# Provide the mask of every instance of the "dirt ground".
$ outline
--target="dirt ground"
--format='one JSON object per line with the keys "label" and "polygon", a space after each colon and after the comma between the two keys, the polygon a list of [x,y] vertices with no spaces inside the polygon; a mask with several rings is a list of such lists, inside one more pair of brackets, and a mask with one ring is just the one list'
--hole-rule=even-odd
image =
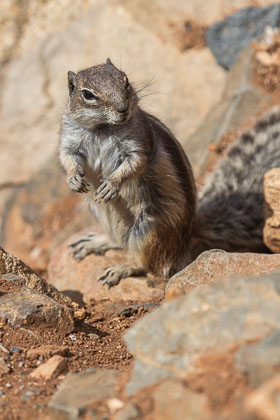
{"label": "dirt ground", "polygon": [[63,375],[51,380],[35,380],[30,377],[30,373],[44,361],[44,357],[28,357],[28,350],[51,345],[66,347],[65,354],[69,372],[78,372],[90,368],[116,369],[122,371],[127,371],[132,364],[132,357],[128,352],[122,338],[123,333],[138,319],[153,308],[127,304],[119,306],[105,305],[98,305],[93,308],[86,308],[88,313],[83,321],[77,324],[73,333],[67,336],[59,335],[57,332],[43,328],[31,329],[11,326],[2,321],[0,328],[0,340],[5,348],[10,352],[7,362],[11,372],[0,377],[0,389],[5,391],[0,401],[0,419],[5,420],[29,420],[35,418],[43,418],[47,411],[47,405],[50,398],[54,393],[64,377]]}

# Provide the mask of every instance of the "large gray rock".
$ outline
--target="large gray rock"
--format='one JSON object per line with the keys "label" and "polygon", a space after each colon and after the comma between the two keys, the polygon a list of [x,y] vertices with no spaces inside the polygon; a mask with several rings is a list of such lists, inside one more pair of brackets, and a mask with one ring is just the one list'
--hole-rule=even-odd
{"label": "large gray rock", "polygon": [[247,7],[230,16],[223,21],[210,26],[207,32],[207,44],[220,65],[229,70],[235,62],[239,54],[250,42],[254,38],[260,35],[264,32],[266,26],[276,27],[280,26],[280,4],[276,4],[265,8]]}
{"label": "large gray rock", "polygon": [[245,343],[249,340],[260,339],[278,328],[280,312],[280,272],[264,276],[239,278],[227,277],[210,286],[199,286],[186,296],[180,297],[164,305],[159,309],[140,320],[124,336],[129,350],[135,357],[135,365],[130,381],[127,386],[128,393],[133,393],[144,387],[167,377],[184,377],[187,373],[195,370],[195,361],[206,352],[219,352],[226,351],[235,345]]}

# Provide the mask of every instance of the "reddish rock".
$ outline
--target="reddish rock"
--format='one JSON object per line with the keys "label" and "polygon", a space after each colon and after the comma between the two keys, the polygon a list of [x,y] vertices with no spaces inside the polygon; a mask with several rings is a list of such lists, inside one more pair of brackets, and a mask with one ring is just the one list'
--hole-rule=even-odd
{"label": "reddish rock", "polygon": [[97,280],[108,267],[118,264],[123,264],[129,262],[124,252],[112,250],[107,252],[104,256],[99,256],[92,254],[80,261],[75,260],[70,253],[69,244],[81,236],[85,232],[82,232],[72,237],[55,251],[51,259],[48,269],[48,281],[61,291],[78,291],[83,294],[84,299],[87,303],[99,301],[121,302],[122,301],[137,301],[138,303],[153,302],[161,300],[164,295],[164,289],[166,282],[159,279],[155,279],[146,277],[137,277],[122,279],[118,285],[109,289]]}
{"label": "reddish rock", "polygon": [[35,290],[40,293],[48,296],[58,303],[69,305],[73,302],[68,297],[57,291],[55,287],[51,285],[45,280],[36,273],[27,265],[17,257],[7,252],[7,251],[0,247],[0,268],[1,282],[12,283],[17,283],[21,286],[24,285],[31,289]]}
{"label": "reddish rock", "polygon": [[46,346],[42,346],[37,348],[28,350],[27,353],[27,358],[32,359],[30,360],[36,359],[41,356],[42,357],[48,357],[56,355],[62,356],[66,356],[69,352],[69,348],[65,346],[47,345]]}
{"label": "reddish rock", "polygon": [[263,233],[264,237],[264,241],[267,247],[274,252],[280,252],[280,168],[274,168],[265,174],[264,182],[264,186],[265,204],[264,208],[265,214],[265,224]]}
{"label": "reddish rock", "polygon": [[67,334],[73,331],[74,327],[74,323],[71,309],[57,303],[52,299],[33,290],[24,287],[19,291],[5,294],[0,297],[0,317],[5,318],[13,325],[33,327],[43,326],[46,328],[52,328],[60,333]]}
{"label": "reddish rock", "polygon": [[[60,169],[57,163],[57,157],[53,156],[37,174],[24,186],[16,191],[10,199],[9,207],[2,227],[3,233],[1,242],[4,247],[18,256],[37,271],[42,272],[46,270],[50,255],[54,248],[60,244],[74,232],[81,229],[90,224],[91,217],[82,196],[78,194],[74,194],[70,192],[65,180],[65,175]],[[17,240],[13,240],[16,236]]]}
{"label": "reddish rock", "polygon": [[54,378],[67,371],[67,360],[62,357],[58,355],[55,355],[45,363],[40,366],[33,371],[30,375],[33,379],[43,379],[48,380]]}
{"label": "reddish rock", "polygon": [[266,274],[280,269],[280,255],[245,253],[230,253],[220,250],[212,250],[203,253],[191,264],[172,277],[169,281],[166,287],[166,291],[165,300],[168,301],[174,298],[188,293],[194,288],[201,284],[207,284],[215,282],[223,277],[227,275],[243,275],[241,276]]}

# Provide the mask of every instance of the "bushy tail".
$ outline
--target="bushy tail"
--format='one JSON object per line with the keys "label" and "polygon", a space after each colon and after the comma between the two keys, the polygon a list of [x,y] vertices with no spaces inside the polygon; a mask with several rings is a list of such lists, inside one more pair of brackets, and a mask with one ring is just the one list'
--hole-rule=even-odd
{"label": "bushy tail", "polygon": [[275,167],[280,167],[280,108],[274,108],[257,122],[254,128],[250,131],[242,134],[239,140],[230,148],[226,157],[221,160],[217,168],[208,178],[199,196],[196,221],[192,246],[194,257],[204,250],[214,248],[219,248],[229,251],[242,251],[263,252],[267,250],[263,242],[264,210],[264,195],[263,188],[264,174],[269,170]]}

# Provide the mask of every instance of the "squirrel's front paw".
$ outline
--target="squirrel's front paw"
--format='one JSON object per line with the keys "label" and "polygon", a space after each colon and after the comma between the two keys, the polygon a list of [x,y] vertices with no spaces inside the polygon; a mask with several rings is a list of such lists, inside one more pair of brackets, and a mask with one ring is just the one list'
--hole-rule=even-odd
{"label": "squirrel's front paw", "polygon": [[89,184],[84,177],[85,175],[84,171],[81,169],[80,169],[73,175],[67,178],[67,182],[70,189],[76,192],[85,193],[89,192],[90,185]]}
{"label": "squirrel's front paw", "polygon": [[95,195],[95,201],[98,203],[105,203],[115,197],[119,190],[119,185],[111,180],[105,180],[99,187],[96,192]]}

